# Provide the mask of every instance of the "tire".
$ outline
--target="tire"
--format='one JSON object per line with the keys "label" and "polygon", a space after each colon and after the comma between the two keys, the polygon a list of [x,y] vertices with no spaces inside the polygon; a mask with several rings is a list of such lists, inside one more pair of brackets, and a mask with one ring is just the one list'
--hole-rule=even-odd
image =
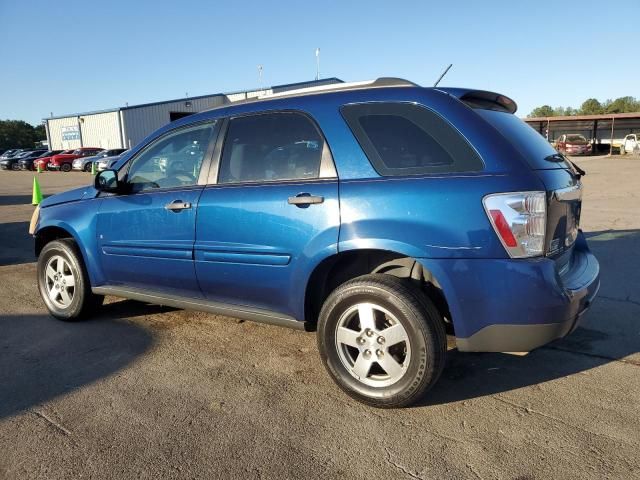
{"label": "tire", "polygon": [[624,155],[626,154],[626,150],[624,145],[621,145],[620,148],[620,155]]}
{"label": "tire", "polygon": [[87,163],[84,167],[84,169],[83,167],[84,172],[90,172],[91,170],[91,165],[92,165],[91,163]]}
{"label": "tire", "polygon": [[18,163],[14,163],[11,165],[11,169],[14,171],[19,171],[20,169],[20,165],[19,167]]}
{"label": "tire", "polygon": [[63,163],[60,168],[61,168],[61,171],[66,172],[70,172],[72,168],[71,164],[65,163]]}
{"label": "tire", "polygon": [[[382,408],[404,407],[414,403],[435,384],[443,370],[447,346],[444,320],[430,300],[407,280],[384,274],[370,274],[353,279],[341,285],[329,295],[321,310],[318,326],[318,344],[321,358],[328,372],[341,389],[356,400],[371,406]],[[366,325],[375,326],[367,333]],[[365,326],[360,317],[365,318]]]}
{"label": "tire", "polygon": [[[37,281],[40,294],[47,308],[52,316],[58,319],[66,321],[75,321],[84,318],[102,304],[104,297],[91,293],[91,287],[81,254],[75,242],[69,239],[62,239],[53,241],[45,245],[39,256],[37,266]],[[62,294],[66,291],[66,296]]]}

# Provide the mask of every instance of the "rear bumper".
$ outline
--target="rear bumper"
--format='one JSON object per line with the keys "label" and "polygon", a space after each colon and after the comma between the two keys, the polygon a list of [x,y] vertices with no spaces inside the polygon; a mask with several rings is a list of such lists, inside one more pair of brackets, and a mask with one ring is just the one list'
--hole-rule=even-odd
{"label": "rear bumper", "polygon": [[569,269],[561,274],[557,270],[556,261],[546,258],[523,260],[500,259],[474,260],[457,260],[434,262],[425,260],[423,264],[432,271],[440,283],[449,304],[459,350],[471,352],[518,352],[529,351],[569,334],[575,329],[595,298],[600,285],[598,261],[588,248],[581,231],[575,244]]}

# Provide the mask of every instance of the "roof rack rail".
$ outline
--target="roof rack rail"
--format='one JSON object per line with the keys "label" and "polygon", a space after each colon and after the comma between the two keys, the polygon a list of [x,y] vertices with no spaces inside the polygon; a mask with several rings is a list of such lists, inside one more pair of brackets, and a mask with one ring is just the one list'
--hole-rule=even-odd
{"label": "roof rack rail", "polygon": [[299,96],[307,94],[348,90],[363,88],[375,88],[401,86],[410,87],[418,87],[419,85],[404,79],[392,77],[381,77],[374,80],[330,84],[303,88],[275,93],[267,93],[256,98],[259,99],[265,99],[286,97]]}

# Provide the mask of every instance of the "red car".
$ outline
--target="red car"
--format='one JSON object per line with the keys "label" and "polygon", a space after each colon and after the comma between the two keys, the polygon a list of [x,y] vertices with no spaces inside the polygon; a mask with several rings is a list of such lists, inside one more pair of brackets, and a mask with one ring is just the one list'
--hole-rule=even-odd
{"label": "red car", "polygon": [[70,153],[62,153],[51,157],[49,162],[47,168],[51,170],[61,170],[65,172],[68,172],[72,170],[72,163],[76,158],[92,156],[103,150],[102,148],[87,147],[83,147],[74,150]]}
{"label": "red car", "polygon": [[563,134],[557,141],[556,148],[559,152],[571,155],[586,154],[591,153],[592,147],[591,145],[583,135],[575,134]]}
{"label": "red car", "polygon": [[72,154],[75,150],[76,149],[72,149],[70,150],[58,151],[53,155],[50,155],[45,157],[41,157],[36,159],[33,164],[33,170],[37,170],[39,164],[41,170],[46,170],[48,165],[51,160],[51,158],[55,155],[60,154]]}

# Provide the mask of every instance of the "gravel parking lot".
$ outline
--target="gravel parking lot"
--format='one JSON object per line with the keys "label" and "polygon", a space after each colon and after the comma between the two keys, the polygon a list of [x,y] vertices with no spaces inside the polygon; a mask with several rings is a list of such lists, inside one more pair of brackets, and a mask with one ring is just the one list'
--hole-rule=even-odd
{"label": "gravel parking lot", "polygon": [[[603,268],[600,296],[575,334],[523,357],[504,354],[460,354],[452,347],[442,379],[421,406],[399,410],[374,410],[351,400],[332,383],[319,361],[314,334],[110,298],[99,317],[76,325],[59,322],[48,316],[36,290],[33,245],[28,233],[33,172],[0,172],[0,478],[408,478],[532,479],[537,478],[640,478],[640,199],[640,158],[596,157],[575,160],[586,170],[582,225]],[[92,180],[88,173],[40,173],[39,178],[45,196]]]}

